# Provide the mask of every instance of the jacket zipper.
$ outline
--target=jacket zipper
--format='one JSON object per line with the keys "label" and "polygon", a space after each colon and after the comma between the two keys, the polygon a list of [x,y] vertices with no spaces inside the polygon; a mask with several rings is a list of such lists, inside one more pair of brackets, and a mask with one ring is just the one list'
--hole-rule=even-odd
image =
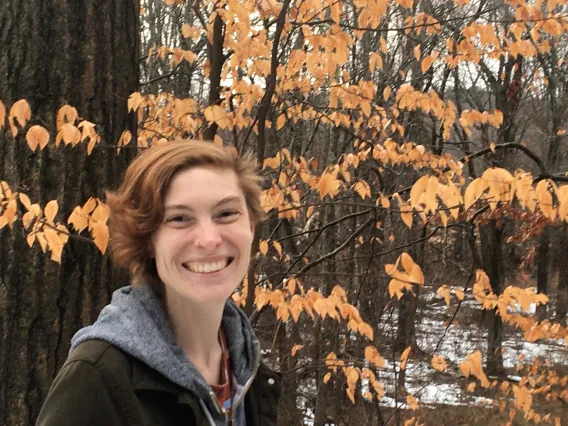
{"label": "jacket zipper", "polygon": [[230,419],[228,419],[228,426],[232,426],[234,421],[234,417],[240,404],[244,399],[257,374],[260,363],[260,346],[257,339],[255,342],[255,346],[256,358],[254,370],[252,375],[249,379],[245,385],[244,390],[239,400],[235,402],[235,403],[232,407],[232,415]]}
{"label": "jacket zipper", "polygon": [[232,419],[229,419],[229,417],[227,411],[223,409],[220,405],[214,392],[210,390],[210,396],[213,401],[218,412],[219,413],[223,415],[228,426],[232,426]]}

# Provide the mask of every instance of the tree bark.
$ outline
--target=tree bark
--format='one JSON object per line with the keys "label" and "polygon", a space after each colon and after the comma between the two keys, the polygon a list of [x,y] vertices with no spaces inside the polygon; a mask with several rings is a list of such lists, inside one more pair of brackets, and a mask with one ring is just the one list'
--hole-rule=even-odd
{"label": "tree bark", "polygon": [[[483,268],[489,279],[493,293],[497,295],[501,295],[503,280],[503,256],[502,252],[503,238],[503,230],[493,219],[489,223],[480,227],[480,234],[482,250],[482,262]],[[490,311],[487,319],[488,333],[487,372],[493,375],[502,374],[504,370],[503,363],[502,340],[502,319],[495,309]]]}
{"label": "tree bark", "polygon": [[[49,2],[4,0],[0,4],[0,98],[9,109],[16,100],[27,99],[32,109],[32,119],[28,125],[41,124],[51,133],[50,144],[42,151],[31,152],[25,141],[25,132],[21,129],[15,140],[8,129],[0,130],[0,179],[8,182],[12,190],[27,193],[32,201],[43,205],[54,198],[59,204],[58,220],[65,222],[73,207],[86,201],[91,196],[104,197],[104,189],[115,186],[133,150],[123,150],[123,154],[116,156],[115,150],[98,146],[88,158],[85,145],[54,147],[55,119],[58,109],[66,103],[76,107],[80,116],[98,125],[97,131],[105,145],[115,144],[124,129],[135,131],[133,117],[127,113],[126,100],[138,86],[138,30],[139,4],[137,0],[54,0]],[[114,273],[108,261],[92,244],[70,240],[64,250],[61,265],[53,262],[36,246],[28,248],[21,220],[10,231],[7,227],[0,231],[0,357],[0,424],[19,425],[33,424],[53,379],[67,357],[71,337],[78,328],[94,320],[123,275]]]}
{"label": "tree bark", "polygon": [[[559,261],[558,281],[556,308],[556,320],[561,323],[565,323],[568,312],[568,262],[564,261]],[[559,246],[558,255],[563,256],[568,250],[568,240],[565,236],[568,231],[568,227],[564,224],[560,226],[560,230],[563,235],[557,243]]]}
{"label": "tree bark", "polygon": [[[538,240],[537,254],[536,258],[537,268],[537,293],[548,294],[548,288],[550,264],[550,258],[549,254],[550,250],[550,234],[551,230],[550,226],[545,226]],[[545,319],[547,315],[547,305],[539,305],[537,308],[536,316],[539,321]]]}

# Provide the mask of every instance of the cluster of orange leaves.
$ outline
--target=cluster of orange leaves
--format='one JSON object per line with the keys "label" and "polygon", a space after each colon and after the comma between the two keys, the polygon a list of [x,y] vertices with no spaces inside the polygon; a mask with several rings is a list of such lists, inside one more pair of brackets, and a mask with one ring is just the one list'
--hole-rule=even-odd
{"label": "cluster of orange leaves", "polygon": [[[32,203],[27,195],[21,192],[13,192],[6,182],[0,180],[0,229],[8,225],[11,229],[18,216],[18,200],[26,211],[21,217],[24,228],[30,231],[27,236],[27,243],[31,248],[37,240],[44,254],[48,249],[51,253],[51,260],[60,263],[63,249],[71,235],[67,227],[62,223],[55,220],[59,207],[56,200],[49,201],[43,209],[38,203]],[[101,253],[105,253],[109,240],[109,236],[107,223],[109,215],[109,209],[103,202],[95,198],[91,197],[83,207],[77,206],[69,217],[67,222],[79,233],[88,228],[92,240]]]}
{"label": "cluster of orange leaves", "polygon": [[[100,142],[100,137],[96,132],[94,124],[86,120],[80,119],[77,111],[73,106],[65,105],[58,110],[56,121],[56,126],[57,132],[55,138],[55,146],[59,146],[62,142],[66,145],[71,144],[73,147],[82,142],[88,141],[87,152],[90,155],[96,144]],[[17,136],[19,132],[18,126],[25,128],[32,115],[31,107],[24,98],[13,103],[8,116],[8,121],[13,139]],[[43,150],[48,144],[51,136],[46,128],[40,125],[32,125],[27,129],[26,136],[26,141],[30,149],[34,151],[37,149]],[[0,100],[0,130],[4,127],[6,116],[6,108]],[[75,125],[78,120],[79,124]]]}

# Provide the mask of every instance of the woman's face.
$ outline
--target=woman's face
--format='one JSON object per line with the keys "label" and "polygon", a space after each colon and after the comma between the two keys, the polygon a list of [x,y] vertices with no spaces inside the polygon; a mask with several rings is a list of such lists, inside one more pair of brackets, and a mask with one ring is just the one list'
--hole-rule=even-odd
{"label": "woman's face", "polygon": [[164,205],[165,211],[163,221],[150,240],[158,274],[164,285],[168,298],[179,297],[191,302],[203,304],[223,304],[244,278],[248,268],[254,227],[249,217],[244,195],[238,184],[237,175],[231,170],[224,170],[199,166],[180,172],[173,179],[165,197]]}

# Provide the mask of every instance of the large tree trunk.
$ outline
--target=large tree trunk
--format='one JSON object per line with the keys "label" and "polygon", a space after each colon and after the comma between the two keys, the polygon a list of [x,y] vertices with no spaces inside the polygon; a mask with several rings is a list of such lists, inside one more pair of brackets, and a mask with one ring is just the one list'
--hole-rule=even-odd
{"label": "large tree trunk", "polygon": [[[54,148],[55,120],[58,108],[67,103],[77,108],[80,116],[98,125],[97,130],[105,145],[115,144],[124,129],[134,130],[131,118],[127,113],[126,99],[138,86],[138,30],[139,4],[137,0],[79,0],[25,1],[3,0],[0,4],[0,98],[8,108],[18,99],[26,98],[32,107],[32,124],[43,124],[52,135],[47,149],[33,153],[25,143],[25,132],[20,131],[15,140],[6,128],[0,131],[0,180],[5,180],[14,191],[21,191],[43,206],[48,200],[56,199],[59,204],[58,220],[65,221],[74,206],[84,203],[91,196],[104,197],[104,189],[115,185],[130,155],[116,157],[114,149],[99,147],[87,158],[85,145]],[[78,328],[95,319],[98,312],[109,299],[112,290],[122,284],[112,270],[107,259],[88,243],[70,240],[64,250],[61,265],[53,262],[36,246],[28,248],[20,220],[11,232],[6,226],[0,233],[0,425],[33,425],[52,380],[67,357],[71,337]]]}

